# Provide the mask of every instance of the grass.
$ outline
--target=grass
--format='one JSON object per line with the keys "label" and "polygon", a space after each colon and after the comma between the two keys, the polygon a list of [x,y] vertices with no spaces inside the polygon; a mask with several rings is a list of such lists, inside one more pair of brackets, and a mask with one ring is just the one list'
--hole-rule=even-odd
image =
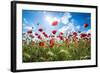
{"label": "grass", "polygon": [[88,42],[87,44],[85,40],[81,39],[80,39],[78,43],[78,47],[76,47],[76,43],[74,42],[69,43],[69,44],[67,47],[66,45],[63,41],[61,44],[63,45],[56,45],[56,44],[52,47],[48,46],[50,45],[48,43],[46,47],[41,46],[40,47],[38,43],[36,43],[33,45],[31,45],[31,42],[29,45],[25,44],[24,43],[22,47],[23,51],[22,49],[23,55],[23,62],[27,63],[28,62],[39,62],[54,61],[62,61],[77,60],[84,60],[91,59],[91,47],[90,42],[88,45]]}

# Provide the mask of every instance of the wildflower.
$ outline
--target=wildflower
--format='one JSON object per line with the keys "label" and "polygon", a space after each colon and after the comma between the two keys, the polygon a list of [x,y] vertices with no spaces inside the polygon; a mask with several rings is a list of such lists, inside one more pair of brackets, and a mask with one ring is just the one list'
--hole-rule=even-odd
{"label": "wildflower", "polygon": [[53,38],[51,39],[50,40],[50,47],[52,47],[53,49],[54,43],[55,42]]}
{"label": "wildflower", "polygon": [[77,36],[77,33],[75,32],[72,33],[74,34],[72,35]]}
{"label": "wildflower", "polygon": [[60,35],[63,35],[63,32],[60,32]]}
{"label": "wildflower", "polygon": [[89,33],[88,32],[87,37],[91,37],[91,34]]}
{"label": "wildflower", "polygon": [[84,28],[87,28],[88,26],[88,24],[86,22],[84,25]]}
{"label": "wildflower", "polygon": [[39,35],[38,34],[38,39],[42,39],[43,38]]}
{"label": "wildflower", "polygon": [[38,33],[35,33],[36,36],[38,36]]}
{"label": "wildflower", "polygon": [[52,26],[54,26],[58,25],[58,21],[53,21],[52,24]]}
{"label": "wildflower", "polygon": [[85,38],[87,35],[88,34],[82,33],[80,35],[81,38]]}
{"label": "wildflower", "polygon": [[42,32],[44,30],[41,28],[40,27],[38,31]]}
{"label": "wildflower", "polygon": [[47,38],[48,38],[48,35],[46,34],[43,35]]}
{"label": "wildflower", "polygon": [[30,34],[32,33],[32,30],[28,30],[27,33]]}
{"label": "wildflower", "polygon": [[44,47],[45,45],[45,43],[44,42],[40,42],[39,45],[40,46]]}
{"label": "wildflower", "polygon": [[57,34],[55,33],[58,31],[54,30],[52,32],[53,34]]}
{"label": "wildflower", "polygon": [[48,37],[48,36],[44,31],[43,34],[47,39]]}
{"label": "wildflower", "polygon": [[59,36],[60,40],[64,40],[63,36]]}
{"label": "wildflower", "polygon": [[47,33],[43,32],[43,35]]}

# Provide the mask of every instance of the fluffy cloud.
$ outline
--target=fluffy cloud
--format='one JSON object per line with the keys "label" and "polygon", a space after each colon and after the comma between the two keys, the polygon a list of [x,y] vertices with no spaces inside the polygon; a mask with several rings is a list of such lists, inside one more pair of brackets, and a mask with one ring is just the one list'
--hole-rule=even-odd
{"label": "fluffy cloud", "polygon": [[45,17],[47,21],[48,21],[51,25],[53,21],[56,21],[60,22],[60,19],[59,19],[55,17],[53,17],[53,18],[47,15],[46,17]]}
{"label": "fluffy cloud", "polygon": [[[65,24],[62,28],[59,29],[59,32],[61,32],[69,34],[76,31],[80,30],[80,26],[75,24],[74,22],[76,21],[73,19],[71,14],[67,12],[67,13],[64,14],[61,20],[62,23]],[[70,19],[71,19],[71,20],[70,21]]]}
{"label": "fluffy cloud", "polygon": [[63,24],[67,24],[69,21],[69,19],[73,16],[71,14],[67,12],[68,13],[65,13],[61,19],[61,21]]}
{"label": "fluffy cloud", "polygon": [[32,27],[30,26],[25,26],[24,29],[28,30],[32,30]]}
{"label": "fluffy cloud", "polygon": [[70,33],[75,31],[75,27],[73,23],[69,22],[71,23],[69,23],[61,28],[60,30],[59,28],[59,32],[61,32],[65,33],[70,34]]}
{"label": "fluffy cloud", "polygon": [[91,32],[90,28],[89,31],[88,29],[86,33],[91,33]]}

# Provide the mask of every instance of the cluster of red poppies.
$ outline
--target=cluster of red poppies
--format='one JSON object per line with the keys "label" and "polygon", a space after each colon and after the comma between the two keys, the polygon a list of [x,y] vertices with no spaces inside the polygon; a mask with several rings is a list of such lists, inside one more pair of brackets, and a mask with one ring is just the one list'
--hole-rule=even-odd
{"label": "cluster of red poppies", "polygon": [[[66,35],[65,37],[63,32],[59,32],[59,33],[58,37],[57,34],[56,36],[57,30],[53,30],[51,31],[52,35],[48,35],[42,28],[39,28],[38,30],[41,34],[42,32],[42,34],[45,38],[49,38],[49,43],[52,48],[54,46],[55,42],[57,39],[56,38],[60,39],[61,40],[66,43],[67,47],[68,45],[68,43],[73,40],[74,41],[76,42],[77,41],[80,39],[90,39],[91,35],[90,33],[86,34],[88,33],[74,32],[73,32],[67,36]],[[27,33],[33,40],[35,38],[33,37],[37,37],[40,41],[41,40],[39,43],[40,46],[45,46],[46,41],[43,40],[43,38],[39,33],[35,32],[33,36],[32,31],[33,30],[28,30]],[[86,22],[84,25],[84,28],[87,28],[88,26],[88,25]],[[55,22],[53,24],[54,26],[59,23]],[[33,43],[34,41],[31,42]],[[72,40],[71,41],[71,39],[72,39]]]}

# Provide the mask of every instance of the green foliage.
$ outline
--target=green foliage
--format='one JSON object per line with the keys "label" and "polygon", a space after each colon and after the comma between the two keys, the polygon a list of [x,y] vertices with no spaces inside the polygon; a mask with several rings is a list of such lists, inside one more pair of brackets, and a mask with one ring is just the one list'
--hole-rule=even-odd
{"label": "green foliage", "polygon": [[53,45],[55,46],[52,48],[48,46],[46,47],[45,48],[40,46],[36,44],[32,45],[29,45],[23,44],[22,49],[23,47],[22,53],[23,51],[23,62],[39,62],[54,61],[61,61],[76,60],[86,60],[91,58],[91,46],[90,48],[91,45],[86,43],[86,41],[82,40],[81,41],[80,39],[78,48],[76,48],[76,44],[74,43],[70,43],[69,46],[66,46],[64,42],[63,41],[62,46]]}

